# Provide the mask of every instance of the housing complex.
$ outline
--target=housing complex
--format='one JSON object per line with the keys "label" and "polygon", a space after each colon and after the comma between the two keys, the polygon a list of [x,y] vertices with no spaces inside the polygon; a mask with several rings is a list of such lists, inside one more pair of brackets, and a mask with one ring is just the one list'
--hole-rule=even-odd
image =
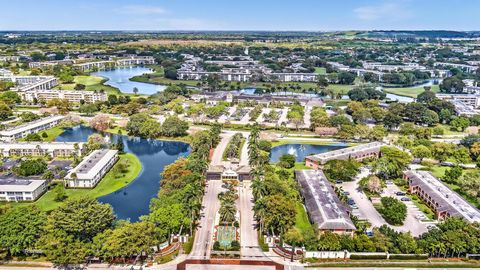
{"label": "housing complex", "polygon": [[118,159],[118,150],[101,149],[103,150],[96,150],[83,159],[83,161],[76,167],[69,172],[65,178],[65,186],[73,188],[94,188],[103,177],[111,168],[115,164]]}
{"label": "housing complex", "polygon": [[441,181],[426,171],[413,171],[412,170],[404,172],[404,179],[408,182],[409,192],[416,195],[420,198],[435,212],[437,219],[442,220],[448,217],[460,217],[470,222],[480,222],[480,211],[469,203],[459,195],[448,187]]}
{"label": "housing complex", "polygon": [[0,142],[0,152],[3,157],[18,156],[49,156],[54,158],[57,157],[69,157],[75,155],[80,157],[84,151],[84,143],[78,142],[20,142],[6,143]]}
{"label": "housing complex", "polygon": [[12,128],[0,131],[0,140],[8,142],[12,142],[25,137],[30,134],[39,132],[48,129],[52,128],[59,124],[65,117],[60,115],[52,116],[43,118],[21,125],[13,127]]}
{"label": "housing complex", "polygon": [[86,103],[94,103],[98,101],[102,102],[107,101],[107,94],[102,91],[89,91],[67,90],[51,90],[33,90],[25,92],[20,93],[21,99],[28,102],[43,101],[48,101],[54,99],[65,99],[72,103],[80,103],[82,100]]}
{"label": "housing complex", "polygon": [[16,179],[18,178],[5,178],[0,180],[0,201],[33,201],[40,197],[46,190],[48,185],[48,182],[44,180]]}
{"label": "housing complex", "polygon": [[304,203],[308,213],[310,220],[316,227],[320,233],[329,231],[335,233],[353,235],[356,228],[349,216],[349,213],[347,208],[340,200],[336,194],[334,189],[321,170],[295,170],[295,178],[301,188],[301,194],[304,199]]}
{"label": "housing complex", "polygon": [[315,169],[319,169],[329,161],[332,160],[346,160],[351,159],[359,161],[369,158],[378,158],[380,154],[381,146],[383,146],[383,142],[373,142],[365,144],[346,148],[308,156],[305,159],[306,166]]}

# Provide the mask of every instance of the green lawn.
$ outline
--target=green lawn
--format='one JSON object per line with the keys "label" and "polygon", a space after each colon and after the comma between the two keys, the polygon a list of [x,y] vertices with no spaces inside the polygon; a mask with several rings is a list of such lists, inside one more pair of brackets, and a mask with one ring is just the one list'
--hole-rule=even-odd
{"label": "green lawn", "polygon": [[74,76],[74,83],[66,84],[61,84],[55,88],[57,89],[66,90],[73,90],[76,84],[82,84],[86,86],[85,90],[92,91],[96,90],[98,91],[102,90],[109,94],[113,94],[120,95],[118,94],[128,95],[133,97],[137,97],[146,96],[141,94],[137,95],[130,93],[123,93],[117,88],[103,84],[108,80],[98,76]]}
{"label": "green lawn", "polygon": [[[422,87],[408,87],[406,88],[383,88],[384,92],[395,94],[397,95],[410,97],[415,98],[421,93],[424,92],[424,88]],[[438,92],[439,90],[439,86],[437,85],[433,85],[431,89],[434,92]]]}
{"label": "green lawn", "polygon": [[[95,188],[91,189],[65,189],[68,198],[73,198],[83,196],[95,197],[95,198],[103,196],[111,193],[127,185],[135,179],[139,175],[142,170],[142,166],[139,159],[133,154],[130,153],[120,154],[120,158],[117,164],[127,159],[129,163],[128,170],[125,174],[120,175],[116,175],[113,169],[105,176]],[[45,211],[49,211],[54,209],[59,206],[62,202],[58,202],[54,201],[55,194],[53,192],[49,191],[34,203],[41,209]]]}
{"label": "green lawn", "polygon": [[320,67],[316,67],[314,72],[321,75],[327,75],[326,68]]}
{"label": "green lawn", "polygon": [[296,208],[296,218],[295,227],[299,229],[302,233],[303,234],[308,233],[308,231],[312,231],[314,229],[313,228],[309,220],[308,216],[302,203],[298,202],[297,201]]}
{"label": "green lawn", "polygon": [[[44,131],[47,133],[48,137],[44,138],[42,137],[43,140],[49,142],[51,142],[55,140],[55,138],[64,132],[64,128],[62,127],[57,126],[50,129]],[[44,133],[42,132],[40,132],[40,135]]]}
{"label": "green lawn", "polygon": [[296,162],[294,168],[294,170],[303,170],[312,169],[308,167],[305,164],[305,162]]}

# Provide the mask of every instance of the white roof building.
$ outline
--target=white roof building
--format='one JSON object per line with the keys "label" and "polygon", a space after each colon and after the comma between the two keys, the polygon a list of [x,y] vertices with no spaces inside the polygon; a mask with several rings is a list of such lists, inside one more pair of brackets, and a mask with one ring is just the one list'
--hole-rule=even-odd
{"label": "white roof building", "polygon": [[92,188],[96,186],[96,185],[110,169],[115,163],[118,159],[118,150],[101,149],[103,150],[95,150],[89,155],[76,167],[69,172],[65,178],[66,180],[66,185],[70,187],[83,187]]}
{"label": "white roof building", "polygon": [[0,131],[0,139],[4,141],[9,141],[9,142],[26,137],[28,134],[35,133],[51,128],[59,124],[66,116],[57,115],[59,116],[52,116],[44,118],[11,128],[6,130]]}
{"label": "white roof building", "polygon": [[15,179],[0,179],[0,201],[32,201],[37,199],[41,195],[45,192],[48,184],[45,180],[16,179]]}

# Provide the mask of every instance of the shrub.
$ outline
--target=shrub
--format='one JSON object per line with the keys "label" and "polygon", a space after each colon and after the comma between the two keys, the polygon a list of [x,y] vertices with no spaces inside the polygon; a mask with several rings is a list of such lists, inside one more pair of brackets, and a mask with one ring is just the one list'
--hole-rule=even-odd
{"label": "shrub", "polygon": [[352,254],[350,257],[351,260],[372,260],[383,259],[387,259],[387,255],[386,254],[382,255],[378,254],[367,255],[361,254],[363,255]]}
{"label": "shrub", "polygon": [[221,250],[219,241],[215,241],[213,247],[214,250]]}
{"label": "shrub", "polygon": [[240,249],[240,243],[237,241],[235,240],[231,242],[231,250],[235,251],[239,251]]}
{"label": "shrub", "polygon": [[403,225],[404,220],[406,219],[407,213],[407,209],[406,205],[397,199],[392,197],[383,197],[381,200],[382,207],[379,210],[380,213],[389,224],[394,225]]}

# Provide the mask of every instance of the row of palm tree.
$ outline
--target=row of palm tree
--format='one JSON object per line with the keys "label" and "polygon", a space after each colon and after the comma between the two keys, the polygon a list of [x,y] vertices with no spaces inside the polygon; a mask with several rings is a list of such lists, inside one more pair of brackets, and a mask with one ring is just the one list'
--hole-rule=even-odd
{"label": "row of palm tree", "polygon": [[232,224],[235,222],[237,209],[235,203],[239,195],[236,192],[236,188],[238,185],[238,181],[236,180],[223,181],[227,188],[227,192],[221,192],[218,196],[218,198],[221,202],[221,206],[219,210],[220,218],[220,222],[224,224]]}

